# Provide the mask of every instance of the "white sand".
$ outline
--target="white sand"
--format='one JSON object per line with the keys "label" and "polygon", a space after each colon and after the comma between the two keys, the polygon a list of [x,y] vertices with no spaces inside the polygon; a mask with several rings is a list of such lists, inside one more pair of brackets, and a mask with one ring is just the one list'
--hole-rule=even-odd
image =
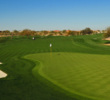
{"label": "white sand", "polygon": [[[6,73],[0,70],[0,78],[4,78],[8,75]],[[3,64],[1,61],[0,64]]]}
{"label": "white sand", "polygon": [[6,73],[0,70],[0,78],[4,78],[8,75]]}
{"label": "white sand", "polygon": [[0,64],[3,64],[1,61]]}

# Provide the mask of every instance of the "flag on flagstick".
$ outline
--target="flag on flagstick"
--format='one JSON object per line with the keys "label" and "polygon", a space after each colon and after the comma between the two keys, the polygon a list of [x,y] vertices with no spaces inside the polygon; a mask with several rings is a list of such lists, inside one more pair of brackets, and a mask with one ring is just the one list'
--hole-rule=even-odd
{"label": "flag on flagstick", "polygon": [[52,44],[50,42],[50,57],[52,54]]}
{"label": "flag on flagstick", "polygon": [[52,44],[50,42],[50,47],[52,47]]}

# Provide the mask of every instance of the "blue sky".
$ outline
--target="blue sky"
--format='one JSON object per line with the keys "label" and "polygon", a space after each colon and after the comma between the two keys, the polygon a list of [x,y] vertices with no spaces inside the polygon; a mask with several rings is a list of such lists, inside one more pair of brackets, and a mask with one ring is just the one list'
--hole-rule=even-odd
{"label": "blue sky", "polygon": [[67,29],[74,30],[81,30],[87,27],[89,27],[94,30],[98,30],[97,29],[101,30],[106,29],[109,25],[110,27],[110,0],[0,0],[0,30],[16,30],[14,29],[21,30],[25,29],[40,30],[65,30],[63,29],[69,30]]}

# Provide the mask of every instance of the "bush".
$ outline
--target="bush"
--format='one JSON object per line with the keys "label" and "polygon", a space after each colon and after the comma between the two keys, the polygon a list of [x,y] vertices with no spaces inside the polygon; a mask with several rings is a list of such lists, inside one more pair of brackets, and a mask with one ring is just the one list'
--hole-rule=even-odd
{"label": "bush", "polygon": [[84,35],[88,34],[92,34],[93,32],[90,28],[86,28],[80,32]]}
{"label": "bush", "polygon": [[105,38],[110,37],[110,27],[109,27],[106,29],[107,33],[104,33],[104,36]]}

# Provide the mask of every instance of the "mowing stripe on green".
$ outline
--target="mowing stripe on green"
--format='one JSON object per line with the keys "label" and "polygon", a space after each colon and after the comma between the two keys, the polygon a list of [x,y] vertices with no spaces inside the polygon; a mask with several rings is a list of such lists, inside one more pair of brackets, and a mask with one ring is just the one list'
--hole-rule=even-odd
{"label": "mowing stripe on green", "polygon": [[[93,99],[104,100],[109,100],[110,98],[110,94],[109,96],[110,90],[110,60],[110,56],[104,55],[89,54],[75,53],[69,53],[55,52],[57,53],[52,53],[52,56],[50,56],[50,53],[43,53],[28,55],[24,57],[27,59],[29,59],[37,62],[38,60],[40,62],[40,66],[38,72],[39,74],[49,80],[55,84],[68,91],[73,93]],[[33,71],[34,76],[37,72],[36,68],[34,69],[33,70]],[[36,67],[38,68],[37,65]]]}

